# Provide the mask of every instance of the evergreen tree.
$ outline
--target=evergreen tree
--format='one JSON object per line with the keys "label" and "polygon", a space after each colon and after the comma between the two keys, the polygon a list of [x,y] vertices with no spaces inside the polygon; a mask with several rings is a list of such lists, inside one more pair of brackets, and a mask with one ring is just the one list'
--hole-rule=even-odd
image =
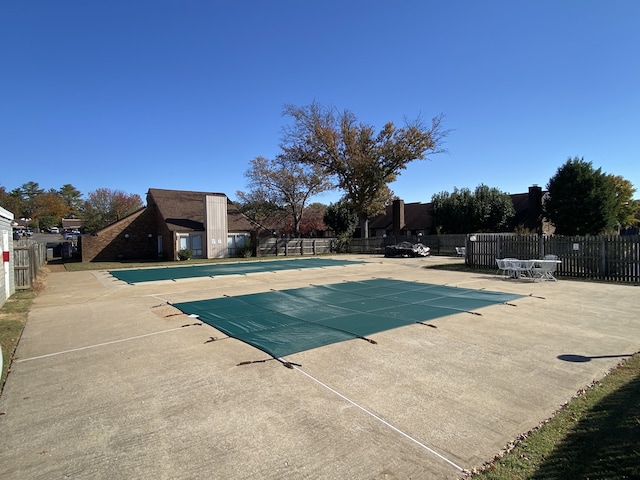
{"label": "evergreen tree", "polygon": [[546,217],[555,225],[555,233],[561,235],[596,235],[613,231],[616,225],[617,206],[616,195],[616,185],[613,177],[602,172],[600,168],[594,169],[591,162],[587,162],[582,158],[574,157],[567,160],[549,181],[547,187],[548,192],[544,207]]}

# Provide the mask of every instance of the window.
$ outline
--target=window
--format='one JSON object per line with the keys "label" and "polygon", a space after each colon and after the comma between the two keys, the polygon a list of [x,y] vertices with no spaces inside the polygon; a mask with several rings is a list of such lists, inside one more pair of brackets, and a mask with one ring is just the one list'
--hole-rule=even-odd
{"label": "window", "polygon": [[191,241],[191,247],[193,257],[203,257],[203,238],[201,234],[197,235],[192,235],[189,237]]}
{"label": "window", "polygon": [[191,234],[178,234],[178,250],[190,249],[194,258],[203,258],[203,233],[193,233]]}
{"label": "window", "polygon": [[227,240],[228,254],[231,258],[237,256],[240,250],[245,248],[246,245],[248,245],[248,234],[229,234]]}

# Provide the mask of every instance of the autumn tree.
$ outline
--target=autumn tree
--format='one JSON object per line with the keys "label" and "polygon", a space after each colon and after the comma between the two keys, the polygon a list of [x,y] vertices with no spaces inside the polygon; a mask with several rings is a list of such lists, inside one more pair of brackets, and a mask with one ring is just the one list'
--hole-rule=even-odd
{"label": "autumn tree", "polygon": [[283,149],[287,152],[294,152],[295,157],[306,164],[319,168],[334,179],[336,184],[344,193],[344,199],[350,203],[360,219],[362,236],[368,237],[368,217],[381,212],[390,196],[389,183],[393,182],[409,163],[443,151],[443,142],[448,132],[442,129],[443,115],[433,118],[429,127],[424,126],[420,117],[399,129],[390,121],[377,134],[372,126],[359,122],[353,113],[347,110],[341,113],[333,108],[325,108],[314,102],[306,107],[286,106],[283,113],[293,119],[293,125],[283,128]]}
{"label": "autumn tree", "polygon": [[318,201],[307,206],[305,206],[303,214],[298,227],[298,234],[296,235],[294,228],[293,220],[292,216],[288,214],[280,226],[279,233],[287,235],[302,237],[311,237],[316,236],[318,232],[321,232],[327,229],[323,219],[326,208],[327,207]]}
{"label": "autumn tree", "polygon": [[56,190],[50,189],[49,191],[39,194],[34,201],[34,217],[38,219],[38,225],[40,229],[45,230],[51,227],[59,224],[61,219],[69,213],[69,208]]}
{"label": "autumn tree", "polygon": [[[300,161],[295,152],[290,151],[281,154],[271,160],[261,156],[254,158],[245,174],[250,192],[249,197],[263,205],[274,205],[279,209],[287,212],[293,222],[293,235],[300,236],[300,223],[303,217],[305,207],[310,198],[333,187],[329,182],[326,175],[319,166],[306,164]],[[246,194],[239,192],[241,196]]]}
{"label": "autumn tree", "polygon": [[83,207],[83,226],[88,232],[92,233],[105,226],[121,219],[139,209],[143,207],[143,202],[138,194],[128,194],[119,190],[113,190],[106,188],[100,188],[89,193]]}
{"label": "autumn tree", "polygon": [[638,223],[636,216],[638,212],[638,202],[633,202],[633,196],[636,191],[632,183],[621,176],[611,175],[615,187],[616,201],[616,219],[617,227],[623,229],[633,227]]}
{"label": "autumn tree", "polygon": [[555,233],[561,235],[596,235],[612,231],[616,225],[617,206],[615,181],[613,176],[603,173],[600,168],[594,169],[591,162],[587,162],[582,158],[574,157],[567,160],[549,181],[547,187],[547,198],[544,205],[545,214],[555,227]]}

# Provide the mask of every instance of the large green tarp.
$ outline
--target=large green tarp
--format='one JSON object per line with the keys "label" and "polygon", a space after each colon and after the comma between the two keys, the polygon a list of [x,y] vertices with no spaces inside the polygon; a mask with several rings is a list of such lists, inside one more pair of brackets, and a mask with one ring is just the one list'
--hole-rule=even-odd
{"label": "large green tarp", "polygon": [[280,260],[259,261],[230,263],[214,263],[188,266],[172,267],[167,267],[109,271],[110,274],[118,279],[131,284],[162,280],[172,280],[201,277],[211,277],[227,275],[279,271],[284,270],[338,266],[360,264],[364,262],[341,260],[315,257],[306,259]]}
{"label": "large green tarp", "polygon": [[371,334],[419,322],[425,322],[451,314],[470,311],[498,303],[503,303],[522,296],[518,295],[482,290],[476,290],[387,279],[373,279],[364,281],[317,286],[173,304],[176,308],[189,315],[197,315],[199,319],[226,334],[251,345],[277,358],[310,349],[346,340],[365,337]]}

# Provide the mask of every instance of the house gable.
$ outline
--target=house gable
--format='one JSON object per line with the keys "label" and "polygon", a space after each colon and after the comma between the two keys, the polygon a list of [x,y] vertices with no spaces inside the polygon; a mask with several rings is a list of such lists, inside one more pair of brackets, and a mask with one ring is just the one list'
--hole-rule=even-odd
{"label": "house gable", "polygon": [[253,225],[224,194],[157,189],[151,188],[147,194],[147,206],[116,222],[101,229],[93,235],[82,237],[81,243],[82,261],[103,261],[121,259],[154,259],[161,258],[176,259],[180,239],[195,237],[201,236],[202,257],[209,254],[207,246],[211,244],[205,232],[206,198],[211,197],[226,205],[226,225],[229,231],[218,232],[215,245],[224,245],[226,254],[227,234],[250,235],[255,229]]}

